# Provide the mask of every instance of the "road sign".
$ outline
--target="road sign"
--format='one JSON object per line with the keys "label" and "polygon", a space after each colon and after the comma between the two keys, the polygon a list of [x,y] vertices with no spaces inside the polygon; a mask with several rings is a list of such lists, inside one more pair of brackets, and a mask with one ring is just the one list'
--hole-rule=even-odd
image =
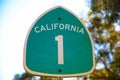
{"label": "road sign", "polygon": [[48,11],[38,18],[31,27],[28,33],[25,44],[24,49],[24,67],[26,71],[32,74],[37,75],[50,76],[59,77],[80,76],[88,74],[92,72],[94,68],[94,63],[93,46],[91,38],[89,33],[87,29],[82,23],[74,14],[67,10],[59,6],[60,7],[53,8],[53,9]]}

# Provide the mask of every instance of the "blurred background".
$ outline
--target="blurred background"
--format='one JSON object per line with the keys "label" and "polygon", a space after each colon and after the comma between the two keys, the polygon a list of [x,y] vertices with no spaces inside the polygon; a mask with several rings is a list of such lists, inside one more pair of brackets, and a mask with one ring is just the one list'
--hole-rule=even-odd
{"label": "blurred background", "polygon": [[56,78],[44,77],[42,77],[30,75],[24,71],[23,64],[23,50],[25,39],[25,38],[30,27],[37,17],[47,10],[58,5],[60,5],[70,10],[76,14],[84,23],[89,30],[91,34],[94,43],[94,47],[95,53],[94,51],[95,56],[96,64],[95,70],[91,74],[84,76],[80,77],[68,78],[64,78],[64,80],[120,80],[120,1],[118,0],[63,0],[13,0],[0,0],[0,79],[3,80],[52,80],[56,80]]}

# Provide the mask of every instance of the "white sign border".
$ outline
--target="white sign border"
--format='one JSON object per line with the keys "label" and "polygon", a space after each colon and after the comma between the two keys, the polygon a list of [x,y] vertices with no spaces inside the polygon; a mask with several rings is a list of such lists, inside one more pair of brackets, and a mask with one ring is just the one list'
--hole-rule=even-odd
{"label": "white sign border", "polygon": [[[43,76],[56,77],[63,77],[61,78],[66,77],[75,77],[84,76],[89,74],[92,73],[95,67],[95,60],[94,49],[94,45],[92,40],[92,36],[91,38],[90,33],[87,28],[83,23],[85,23],[81,20],[80,19],[80,18],[71,11],[61,6],[57,6],[55,7],[54,7],[46,11],[41,15],[37,18],[31,26],[27,34],[24,45],[23,52],[23,66],[26,72],[27,72],[33,75],[38,76]],[[29,35],[30,32],[36,22],[45,14],[54,9],[59,8],[60,7],[66,10],[74,15],[82,24],[85,28],[90,38],[90,40],[92,44],[92,49],[93,61],[93,65],[92,69],[88,72],[75,74],[69,74],[65,75],[67,74],[61,74],[63,75],[59,74],[50,74],[38,72],[33,71],[28,68],[26,64],[26,46]]]}

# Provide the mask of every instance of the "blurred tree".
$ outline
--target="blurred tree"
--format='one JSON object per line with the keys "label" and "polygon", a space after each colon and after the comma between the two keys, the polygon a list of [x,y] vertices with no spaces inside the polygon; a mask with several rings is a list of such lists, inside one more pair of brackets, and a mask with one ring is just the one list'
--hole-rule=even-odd
{"label": "blurred tree", "polygon": [[[120,28],[120,0],[89,0],[91,1],[91,5],[90,6],[91,10],[88,15],[90,21],[89,22],[89,29],[93,38],[95,46],[96,62],[96,64],[100,64],[104,65],[104,68],[99,70],[96,69],[90,77],[101,77],[104,78],[100,80],[120,80],[120,32],[119,30],[115,30],[117,29],[115,24],[117,24]],[[91,78],[91,80],[95,80],[97,79],[93,79]]]}
{"label": "blurred tree", "polygon": [[15,74],[15,75],[13,80],[20,80],[20,74]]}
{"label": "blurred tree", "polygon": [[23,73],[22,75],[20,74],[15,74],[14,79],[12,80],[36,80],[33,75],[31,75],[27,73]]}
{"label": "blurred tree", "polygon": [[26,73],[21,74],[23,75],[19,74],[15,74],[14,79],[12,80],[59,80],[56,78],[52,77],[40,76],[42,77],[31,75],[25,72]]}
{"label": "blurred tree", "polygon": [[41,80],[57,80],[57,78],[51,77],[47,77],[43,76],[42,75]]}
{"label": "blurred tree", "polygon": [[32,80],[33,75],[31,75],[27,73],[23,73],[21,76],[20,80]]}

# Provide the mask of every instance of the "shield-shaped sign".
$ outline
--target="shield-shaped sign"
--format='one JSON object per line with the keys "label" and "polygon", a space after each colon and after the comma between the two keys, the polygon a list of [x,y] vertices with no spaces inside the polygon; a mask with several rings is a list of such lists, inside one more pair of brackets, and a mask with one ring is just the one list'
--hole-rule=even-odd
{"label": "shield-shaped sign", "polygon": [[87,28],[85,27],[78,17],[68,10],[59,6],[58,6],[46,12],[42,15],[38,17],[29,30],[28,34],[26,38],[24,49],[24,67],[26,71],[32,74],[37,75],[46,76],[63,77],[76,76],[80,76],[88,74],[92,72],[94,68],[95,65],[94,60],[93,49],[93,45],[92,40]]}

